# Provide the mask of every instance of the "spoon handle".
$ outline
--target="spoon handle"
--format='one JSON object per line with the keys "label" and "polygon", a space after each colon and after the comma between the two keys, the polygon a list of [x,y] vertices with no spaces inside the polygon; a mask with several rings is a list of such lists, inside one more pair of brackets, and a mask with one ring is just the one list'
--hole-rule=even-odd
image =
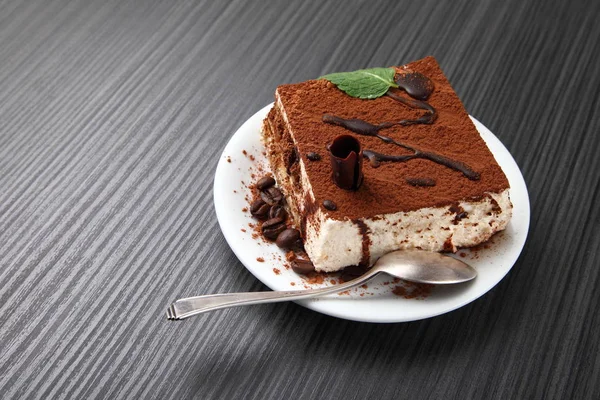
{"label": "spoon handle", "polygon": [[176,320],[183,319],[205,312],[237,306],[287,301],[304,299],[343,291],[362,284],[376,275],[379,271],[372,269],[365,274],[353,280],[340,284],[328,287],[316,289],[289,291],[253,292],[205,295],[180,299],[171,304],[167,311],[167,315],[168,319]]}

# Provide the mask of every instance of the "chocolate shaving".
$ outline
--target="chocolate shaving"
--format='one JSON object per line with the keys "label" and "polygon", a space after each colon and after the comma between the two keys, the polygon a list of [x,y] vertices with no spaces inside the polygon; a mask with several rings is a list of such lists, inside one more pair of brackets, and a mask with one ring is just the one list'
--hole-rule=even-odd
{"label": "chocolate shaving", "polygon": [[337,206],[333,201],[329,200],[324,200],[323,202],[323,206],[327,209],[331,211],[333,211],[337,210]]}
{"label": "chocolate shaving", "polygon": [[307,158],[311,161],[318,161],[322,158],[321,157],[318,153],[314,152],[310,152],[307,154]]}
{"label": "chocolate shaving", "polygon": [[430,178],[407,178],[406,180],[410,185],[418,187],[428,187],[435,186],[436,184],[435,180]]}
{"label": "chocolate shaving", "polygon": [[360,186],[363,180],[362,165],[363,155],[360,143],[356,138],[350,135],[341,135],[336,137],[328,147],[332,171],[332,178],[335,184],[339,187],[346,190],[357,190]]}

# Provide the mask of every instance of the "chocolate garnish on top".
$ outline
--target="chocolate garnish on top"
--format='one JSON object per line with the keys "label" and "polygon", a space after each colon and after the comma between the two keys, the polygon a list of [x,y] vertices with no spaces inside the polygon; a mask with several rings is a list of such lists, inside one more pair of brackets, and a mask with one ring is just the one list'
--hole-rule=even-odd
{"label": "chocolate garnish on top", "polygon": [[429,187],[434,186],[436,185],[436,181],[434,179],[428,178],[406,178],[407,183],[408,183],[413,186],[418,187]]}
{"label": "chocolate garnish on top", "polygon": [[387,96],[412,108],[423,109],[427,111],[424,115],[414,121],[406,119],[395,122],[384,122],[377,125],[358,119],[346,119],[328,114],[323,115],[322,120],[327,123],[340,126],[360,135],[376,137],[388,144],[393,144],[413,152],[411,155],[388,155],[365,149],[363,155],[368,158],[372,167],[378,167],[382,161],[393,162],[404,162],[416,158],[424,158],[457,171],[462,172],[464,176],[471,180],[480,180],[480,174],[474,171],[466,164],[435,153],[423,151],[395,140],[390,137],[378,134],[382,130],[397,125],[404,126],[416,124],[433,124],[437,117],[437,112],[431,105],[424,101],[433,93],[434,84],[427,76],[417,72],[400,73],[396,80],[399,88],[404,89],[413,99],[402,96],[395,92],[388,90]]}
{"label": "chocolate garnish on top", "polygon": [[331,211],[333,211],[337,210],[337,206],[333,201],[329,200],[324,200],[323,202],[323,206],[327,209]]}
{"label": "chocolate garnish on top", "polygon": [[417,124],[432,124],[437,118],[437,111],[427,102],[404,97],[397,94],[389,90],[386,94],[387,96],[408,106],[414,108],[422,109],[427,111],[424,115],[415,120],[410,120],[406,119],[396,122],[386,122],[379,125],[381,129],[387,128],[392,126],[399,125],[403,126]]}
{"label": "chocolate garnish on top", "polygon": [[310,152],[308,153],[307,154],[307,159],[311,161],[317,161],[321,160],[321,156],[318,153],[314,152]]}
{"label": "chocolate garnish on top", "polygon": [[357,119],[346,119],[325,113],[321,119],[327,123],[340,126],[352,131],[360,135],[369,136],[375,136],[386,143],[398,146],[413,152],[413,154],[400,156],[388,155],[369,150],[364,150],[363,155],[369,159],[371,166],[378,167],[382,161],[397,162],[404,162],[416,158],[424,158],[460,172],[466,177],[471,180],[479,180],[481,175],[473,170],[466,164],[432,152],[422,151],[416,148],[397,141],[389,137],[378,134],[381,125],[377,126],[365,121]]}
{"label": "chocolate garnish on top", "polygon": [[395,81],[399,88],[403,89],[412,97],[419,100],[427,100],[434,90],[434,86],[433,81],[426,76],[418,72],[407,72],[405,73],[400,73]]}
{"label": "chocolate garnish on top", "polygon": [[363,154],[360,143],[356,138],[350,135],[340,135],[335,138],[331,144],[327,146],[329,153],[332,170],[332,178],[335,184],[339,187],[346,190],[357,190],[362,183],[363,178],[362,167]]}

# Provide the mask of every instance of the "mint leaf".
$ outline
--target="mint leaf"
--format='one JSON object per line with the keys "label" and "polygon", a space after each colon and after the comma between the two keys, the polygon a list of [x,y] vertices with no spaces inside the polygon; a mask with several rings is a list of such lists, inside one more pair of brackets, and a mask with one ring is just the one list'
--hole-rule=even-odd
{"label": "mint leaf", "polygon": [[341,90],[353,97],[364,99],[372,99],[377,98],[385,94],[390,87],[398,88],[394,80],[395,70],[392,68],[372,68],[370,69],[364,69],[351,72],[333,73],[322,76],[318,79],[325,79],[333,83]]}

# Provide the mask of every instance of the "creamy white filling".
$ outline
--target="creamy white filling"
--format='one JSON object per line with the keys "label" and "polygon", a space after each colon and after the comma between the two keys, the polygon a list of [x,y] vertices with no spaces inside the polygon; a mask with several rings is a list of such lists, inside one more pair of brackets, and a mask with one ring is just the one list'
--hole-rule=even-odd
{"label": "creamy white filling", "polygon": [[[388,252],[400,249],[418,248],[429,251],[455,250],[459,247],[474,246],[487,240],[496,232],[504,229],[511,217],[512,207],[509,197],[509,189],[499,193],[489,193],[487,197],[480,201],[465,201],[457,203],[468,215],[458,221],[456,212],[450,210],[450,206],[445,207],[425,208],[408,212],[401,212],[360,219],[368,228],[370,263]],[[305,248],[317,270],[329,272],[338,270],[350,265],[357,265],[361,261],[363,237],[357,224],[350,220],[337,220],[331,219],[319,209],[313,219],[309,219],[306,231]]]}
{"label": "creamy white filling", "polygon": [[[498,193],[487,193],[483,199],[476,201],[462,201],[457,203],[467,215],[463,218],[458,219],[456,210],[450,211],[450,206],[438,207],[430,207],[408,212],[400,212],[359,219],[368,227],[366,234],[369,240],[369,254],[371,263],[384,254],[399,249],[417,248],[429,251],[456,251],[458,247],[470,247],[486,241],[495,233],[504,229],[511,218],[512,210],[508,189]],[[360,263],[363,256],[363,236],[357,223],[348,219],[342,220],[331,219],[320,208],[307,220],[304,246],[317,271],[332,272]],[[315,197],[302,159],[299,159],[302,191],[293,200],[301,214],[305,209],[305,200],[308,196],[314,201]],[[283,120],[291,136],[295,141],[293,133],[279,96],[276,91],[276,101]],[[288,174],[284,170],[275,175]]]}

